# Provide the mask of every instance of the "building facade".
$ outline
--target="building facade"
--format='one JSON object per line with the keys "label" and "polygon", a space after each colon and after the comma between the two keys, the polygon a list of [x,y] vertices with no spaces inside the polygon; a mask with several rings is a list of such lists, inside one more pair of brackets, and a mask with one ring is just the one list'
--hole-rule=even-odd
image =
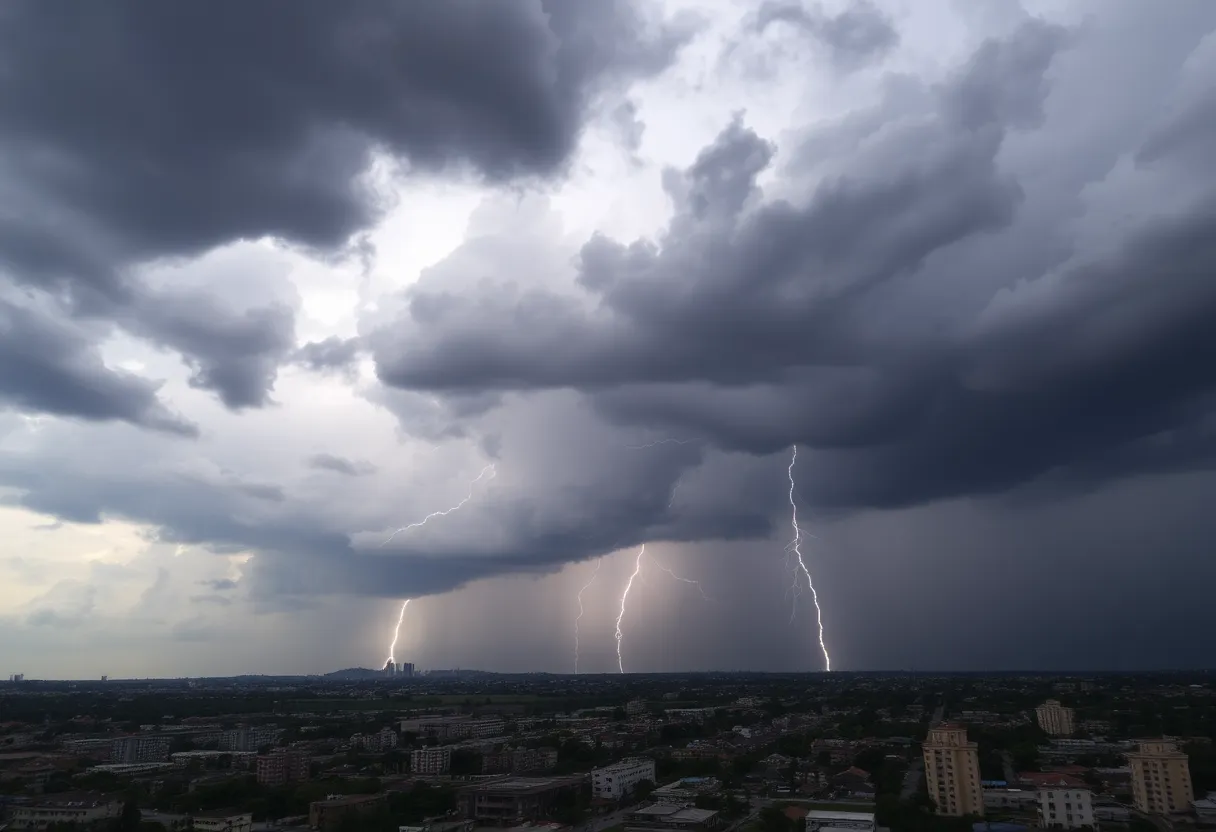
{"label": "building facade", "polygon": [[162,736],[145,736],[135,735],[114,740],[111,745],[109,760],[112,763],[138,763],[167,762],[169,756],[170,738]]}
{"label": "building facade", "polygon": [[1194,798],[1187,754],[1179,751],[1175,743],[1162,740],[1141,742],[1137,751],[1130,752],[1126,755],[1132,774],[1131,780],[1135,808],[1148,814],[1165,815],[1190,811]]}
{"label": "building facade", "polygon": [[1074,709],[1062,705],[1059,701],[1050,699],[1036,708],[1036,714],[1039,727],[1046,733],[1053,736],[1071,736],[1075,731],[1075,714]]}
{"label": "building facade", "polygon": [[653,784],[656,777],[654,759],[635,758],[623,760],[605,767],[592,769],[591,776],[593,797],[604,799],[617,800],[631,793],[640,782],[647,781]]}
{"label": "building facade", "polygon": [[257,756],[256,767],[257,782],[262,785],[277,786],[292,782],[308,780],[310,776],[310,756],[305,752],[296,749],[284,748],[274,748],[269,754]]}
{"label": "building facade", "polygon": [[52,824],[72,824],[83,827],[120,817],[123,803],[100,795],[77,793],[63,793],[47,796],[27,805],[13,806],[10,822],[13,829],[32,830],[44,830]]}
{"label": "building facade", "polygon": [[1091,790],[1083,788],[1061,788],[1045,787],[1038,790],[1040,823],[1043,828],[1056,829],[1075,829],[1083,827],[1096,827]]}
{"label": "building facade", "polygon": [[277,742],[282,733],[280,729],[273,727],[248,727],[223,731],[219,733],[218,748],[223,751],[246,752],[257,751],[263,747]]}
{"label": "building facade", "polygon": [[253,822],[251,813],[235,813],[228,811],[214,811],[194,814],[191,821],[191,828],[197,832],[251,832]]}
{"label": "building facade", "polygon": [[451,746],[438,746],[414,749],[411,753],[411,771],[416,774],[435,775],[443,774],[449,772],[451,761]]}
{"label": "building facade", "polygon": [[977,744],[968,741],[965,727],[952,724],[943,724],[929,730],[929,735],[923,746],[925,773],[930,798],[935,802],[938,814],[947,816],[984,815],[984,805],[980,782]]}

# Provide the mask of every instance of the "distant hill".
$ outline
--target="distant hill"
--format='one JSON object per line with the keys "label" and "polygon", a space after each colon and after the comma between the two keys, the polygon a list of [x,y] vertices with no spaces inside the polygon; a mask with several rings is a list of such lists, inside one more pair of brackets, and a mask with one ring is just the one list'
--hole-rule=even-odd
{"label": "distant hill", "polygon": [[323,678],[329,679],[346,680],[355,680],[364,679],[381,678],[385,675],[382,670],[375,670],[364,668],[348,668],[324,674]]}

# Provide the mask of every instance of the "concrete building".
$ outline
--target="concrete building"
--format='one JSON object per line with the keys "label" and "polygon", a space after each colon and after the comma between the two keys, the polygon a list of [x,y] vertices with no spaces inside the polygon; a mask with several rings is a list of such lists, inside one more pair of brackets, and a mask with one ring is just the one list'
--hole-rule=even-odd
{"label": "concrete building", "polygon": [[1045,787],[1038,790],[1040,823],[1043,828],[1056,829],[1073,829],[1096,826],[1091,791],[1087,788],[1059,788]]}
{"label": "concrete building", "polygon": [[283,731],[275,727],[245,727],[220,732],[218,744],[219,749],[223,751],[244,752],[255,752],[265,746],[276,744]]}
{"label": "concrete building", "polygon": [[1036,714],[1039,727],[1046,733],[1053,736],[1069,736],[1075,733],[1075,714],[1074,709],[1064,706],[1057,700],[1050,699],[1036,708]]}
{"label": "concrete building", "polygon": [[253,822],[251,813],[234,812],[229,810],[221,810],[219,811],[207,811],[196,813],[192,816],[191,827],[196,832],[251,832]]}
{"label": "concrete building", "polygon": [[1175,743],[1163,740],[1140,742],[1137,751],[1127,753],[1127,759],[1132,771],[1132,789],[1135,808],[1148,814],[1167,815],[1189,811],[1194,800],[1193,787],[1190,775],[1187,755],[1178,750]]}
{"label": "concrete building", "polygon": [[326,800],[313,802],[309,806],[309,826],[313,829],[322,832],[331,832],[341,826],[344,820],[351,816],[364,816],[376,813],[386,806],[387,796],[383,793],[370,795],[351,795],[339,797],[331,797]]}
{"label": "concrete building", "polygon": [[262,785],[277,786],[292,782],[298,782],[308,780],[310,776],[310,755],[304,751],[288,748],[274,748],[269,754],[257,756],[256,773],[258,783]]}
{"label": "concrete building", "polygon": [[1013,811],[1036,811],[1039,805],[1038,791],[1034,790],[1011,788],[984,788],[982,791],[984,806],[987,813],[999,813]]}
{"label": "concrete building", "polygon": [[51,824],[73,824],[79,827],[84,827],[103,821],[120,817],[122,810],[122,802],[107,796],[88,793],[61,793],[45,796],[29,804],[13,806],[10,822],[13,829],[45,830]]}
{"label": "concrete building", "polygon": [[929,796],[936,804],[938,814],[947,816],[984,815],[984,805],[980,782],[977,744],[968,741],[965,728],[954,724],[944,723],[931,729],[923,747],[925,773]]}
{"label": "concrete building", "polygon": [[655,782],[655,760],[646,758],[634,758],[625,760],[600,768],[595,768],[591,770],[592,796],[601,799],[618,800],[632,792],[638,784],[644,781]]}
{"label": "concrete building", "polygon": [[1193,806],[1198,822],[1204,825],[1216,825],[1216,792],[1209,792],[1206,798],[1194,801]]}
{"label": "concrete building", "polygon": [[437,775],[449,772],[451,760],[451,746],[446,746],[419,748],[411,751],[411,770],[414,774]]}
{"label": "concrete building", "polygon": [[627,716],[631,717],[635,716],[639,716],[646,713],[647,709],[647,705],[646,700],[639,698],[628,701],[625,708]]}
{"label": "concrete building", "polygon": [[633,830],[710,830],[718,828],[721,824],[720,814],[713,810],[679,806],[668,804],[654,804],[630,812],[627,816],[624,825],[626,832]]}
{"label": "concrete building", "polygon": [[855,830],[859,832],[875,832],[876,828],[875,814],[871,813],[836,811],[825,811],[813,810],[808,812],[805,821],[806,832],[834,832],[838,830]]}
{"label": "concrete building", "polygon": [[109,761],[113,763],[141,763],[168,762],[170,739],[164,736],[143,736],[137,735],[117,739],[112,742],[110,752]]}
{"label": "concrete building", "polygon": [[462,790],[457,797],[459,809],[463,817],[485,825],[504,826],[542,819],[548,814],[559,795],[580,790],[585,782],[583,774],[564,777],[540,778],[510,777],[478,783]]}

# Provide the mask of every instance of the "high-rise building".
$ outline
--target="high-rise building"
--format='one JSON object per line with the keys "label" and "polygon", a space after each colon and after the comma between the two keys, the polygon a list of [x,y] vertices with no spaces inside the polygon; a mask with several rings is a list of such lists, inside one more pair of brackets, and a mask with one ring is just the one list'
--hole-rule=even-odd
{"label": "high-rise building", "polygon": [[310,757],[308,753],[298,749],[288,748],[273,748],[269,754],[258,756],[256,764],[257,782],[262,785],[275,786],[310,779]]}
{"label": "high-rise building", "polygon": [[393,659],[389,658],[386,662],[382,672],[387,676],[394,676],[396,673],[396,666]]}
{"label": "high-rise building", "polygon": [[1141,741],[1137,751],[1126,754],[1132,775],[1132,788],[1135,808],[1144,813],[1163,815],[1190,811],[1194,796],[1187,755],[1178,749],[1175,743],[1163,740]]}
{"label": "high-rise building", "polygon": [[1049,699],[1044,704],[1037,707],[1036,712],[1038,724],[1045,733],[1055,736],[1071,736],[1075,731],[1075,714],[1074,709],[1064,706],[1057,700]]}
{"label": "high-rise building", "polygon": [[450,769],[451,757],[451,746],[436,746],[414,749],[411,754],[411,771],[416,774],[436,775],[445,773]]}
{"label": "high-rise building", "polygon": [[413,662],[401,662],[398,667],[398,675],[407,678],[412,678],[415,670]]}
{"label": "high-rise building", "polygon": [[965,727],[953,724],[942,724],[930,729],[928,738],[922,745],[929,796],[936,804],[938,814],[948,816],[984,815],[984,805],[980,782],[977,745],[968,741]]}

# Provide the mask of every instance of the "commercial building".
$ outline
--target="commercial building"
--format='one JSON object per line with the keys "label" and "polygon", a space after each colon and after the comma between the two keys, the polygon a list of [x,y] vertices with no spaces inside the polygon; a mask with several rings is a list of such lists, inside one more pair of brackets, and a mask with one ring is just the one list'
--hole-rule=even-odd
{"label": "commercial building", "polygon": [[464,818],[484,824],[501,826],[545,819],[559,796],[566,792],[577,792],[586,781],[582,774],[564,777],[543,778],[511,777],[478,783],[465,788],[457,796],[459,810]]}
{"label": "commercial building", "polygon": [[1053,829],[1076,829],[1082,827],[1095,827],[1095,819],[1091,791],[1086,788],[1054,788],[1048,787],[1039,789],[1039,819],[1042,827]]}
{"label": "commercial building", "polygon": [[311,803],[309,807],[309,825],[312,829],[330,832],[340,827],[345,819],[351,816],[363,816],[376,813],[386,807],[386,794],[375,794],[373,795],[353,795],[337,797]]}
{"label": "commercial building", "polygon": [[1132,772],[1132,790],[1135,808],[1148,814],[1166,815],[1190,811],[1194,798],[1193,787],[1190,775],[1187,755],[1179,750],[1175,743],[1163,740],[1140,742],[1137,751],[1127,753],[1127,759]]}
{"label": "commercial building", "polygon": [[875,832],[876,828],[875,815],[871,813],[836,811],[825,811],[813,810],[808,812],[805,821],[806,832],[834,832],[838,830],[855,830],[859,832]]}
{"label": "commercial building", "polygon": [[678,806],[667,804],[655,804],[629,812],[624,823],[626,832],[633,830],[644,832],[651,830],[709,830],[718,828],[721,824],[720,814],[713,810]]}
{"label": "commercial building", "polygon": [[604,767],[591,769],[592,797],[602,799],[617,800],[631,793],[639,783],[644,781],[655,782],[655,760],[647,758],[631,758]]}
{"label": "commercial building", "polygon": [[260,785],[277,786],[288,783],[308,780],[310,776],[310,757],[308,753],[297,749],[285,748],[274,748],[269,754],[257,756],[256,767],[257,780]]}
{"label": "commercial building", "polygon": [[1036,708],[1036,714],[1039,727],[1046,733],[1053,736],[1071,736],[1075,731],[1075,713],[1073,708],[1063,706],[1058,700],[1050,699]]}
{"label": "commercial building", "polygon": [[122,811],[122,802],[116,798],[89,793],[61,793],[43,797],[30,804],[13,806],[10,822],[13,829],[45,830],[49,825],[71,824],[80,827],[119,817]]}
{"label": "commercial building", "polygon": [[438,746],[414,749],[411,753],[411,771],[416,774],[437,775],[445,773],[450,769],[451,757],[451,746]]}
{"label": "commercial building", "polygon": [[191,827],[196,832],[252,832],[252,813],[233,812],[225,809],[220,811],[208,811],[196,813],[192,816]]}
{"label": "commercial building", "polygon": [[158,735],[148,736],[137,735],[116,739],[111,743],[109,761],[113,763],[140,763],[167,762],[170,748],[170,738]]}
{"label": "commercial building", "polygon": [[935,802],[938,814],[947,816],[984,815],[984,804],[980,783],[977,744],[967,740],[966,729],[958,725],[945,723],[931,729],[927,739],[922,746],[929,797]]}

